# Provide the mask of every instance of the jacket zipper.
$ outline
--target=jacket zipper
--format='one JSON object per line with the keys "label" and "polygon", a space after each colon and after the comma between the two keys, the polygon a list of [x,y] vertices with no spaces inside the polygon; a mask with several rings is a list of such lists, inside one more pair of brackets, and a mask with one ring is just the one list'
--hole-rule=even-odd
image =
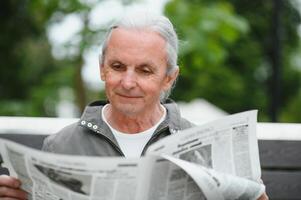
{"label": "jacket zipper", "polygon": [[108,141],[117,152],[120,153],[121,156],[125,157],[124,153],[122,152],[120,148],[107,137],[104,135],[103,135],[92,129],[88,129],[92,131],[97,135],[104,138],[107,142]]}
{"label": "jacket zipper", "polygon": [[147,149],[150,145],[154,139],[155,139],[162,133],[167,130],[168,130],[168,127],[165,127],[163,128],[159,131],[152,137],[151,138],[147,143],[144,148],[140,156],[143,156],[145,153]]}

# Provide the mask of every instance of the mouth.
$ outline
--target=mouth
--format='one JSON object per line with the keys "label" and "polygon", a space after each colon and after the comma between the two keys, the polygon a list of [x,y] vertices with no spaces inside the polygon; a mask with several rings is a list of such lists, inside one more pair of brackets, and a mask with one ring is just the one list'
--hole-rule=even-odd
{"label": "mouth", "polygon": [[133,99],[141,98],[141,96],[131,95],[119,94],[117,95],[124,98]]}

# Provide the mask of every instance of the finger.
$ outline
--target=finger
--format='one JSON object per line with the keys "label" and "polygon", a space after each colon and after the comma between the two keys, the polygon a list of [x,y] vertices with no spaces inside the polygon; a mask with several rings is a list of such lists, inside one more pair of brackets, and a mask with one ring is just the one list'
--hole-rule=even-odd
{"label": "finger", "polygon": [[0,175],[0,187],[3,186],[5,186],[13,188],[19,188],[21,184],[21,182],[16,178],[10,176],[4,175]]}
{"label": "finger", "polygon": [[0,200],[22,200],[24,199],[19,199],[8,197],[2,197],[4,198],[0,198]]}
{"label": "finger", "polygon": [[[1,200],[5,198],[22,199],[23,200],[27,199],[27,193],[24,191],[20,189],[16,189],[2,186],[1,188],[0,186],[0,198]],[[4,198],[2,198],[3,196]]]}
{"label": "finger", "polygon": [[261,195],[258,200],[269,200],[269,198],[266,193],[265,193]]}

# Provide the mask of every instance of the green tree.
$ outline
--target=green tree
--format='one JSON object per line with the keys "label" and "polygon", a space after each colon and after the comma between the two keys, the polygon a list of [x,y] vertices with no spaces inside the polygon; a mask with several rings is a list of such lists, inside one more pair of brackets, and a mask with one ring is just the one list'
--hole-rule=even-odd
{"label": "green tree", "polygon": [[[166,6],[165,12],[174,22],[181,39],[184,40],[180,57],[181,75],[173,95],[176,100],[190,101],[195,98],[204,98],[230,113],[238,112],[243,110],[252,109],[260,109],[259,116],[261,120],[268,120],[269,90],[268,85],[271,75],[271,66],[269,58],[269,52],[271,48],[271,40],[269,40],[272,8],[271,1],[256,2],[233,0],[229,1],[221,0],[186,1],[174,0],[169,2]],[[300,73],[291,62],[292,52],[294,52],[298,46],[297,28],[300,21],[299,13],[293,8],[291,4],[286,2],[284,6],[283,19],[284,42],[283,67],[283,90],[282,102],[284,106],[288,104],[291,98],[296,98],[295,95],[300,88]]]}
{"label": "green tree", "polygon": [[[94,28],[90,26],[90,14],[94,7],[103,1],[59,0],[53,0],[49,1],[39,0],[32,1],[26,0],[23,1],[11,0],[0,2],[0,24],[1,28],[0,37],[0,57],[1,61],[0,72],[0,115],[52,116],[56,116],[56,106],[60,96],[60,90],[64,87],[71,88],[75,97],[75,102],[78,106],[79,110],[83,110],[89,98],[90,92],[83,81],[81,73],[84,62],[83,56],[89,49],[99,45],[103,34],[103,27]],[[65,17],[72,14],[78,16],[83,25],[81,30],[68,42],[65,45],[65,51],[73,51],[73,54],[68,54],[59,59],[53,58],[51,44],[47,36],[47,29],[53,24],[61,22]],[[133,2],[133,0],[120,0],[121,5],[127,5]]]}
{"label": "green tree", "polygon": [[[256,44],[258,48],[255,55],[251,55],[249,58],[243,57],[238,53],[230,55],[229,63],[236,64],[238,62],[247,68],[254,68],[256,75],[245,81],[256,81],[258,87],[261,87],[266,101],[264,106],[259,107],[263,113],[262,118],[268,119],[267,115],[270,111],[272,99],[273,97],[271,88],[273,83],[272,73],[273,67],[272,65],[273,53],[275,46],[272,37],[274,29],[273,28],[273,19],[275,11],[275,0],[262,2],[254,1],[251,2],[247,1],[230,0],[237,13],[247,19],[251,28],[249,34],[241,38],[237,44]],[[280,57],[282,64],[282,68],[280,69],[281,77],[281,84],[280,86],[281,96],[279,100],[280,104],[280,114],[279,119],[284,122],[290,121],[293,122],[301,122],[301,117],[288,117],[289,115],[296,116],[294,113],[289,111],[296,100],[301,100],[298,94],[301,88],[301,77],[300,64],[293,62],[293,58],[298,51],[300,44],[300,38],[298,34],[298,27],[300,24],[300,14],[292,2],[294,1],[277,1],[282,3],[280,5],[281,10],[277,11],[281,14],[280,21],[281,26],[280,35],[281,45],[282,51]],[[236,47],[236,45],[230,50],[237,49],[235,52],[249,52],[248,45]],[[257,101],[256,97],[249,102],[246,102],[246,105],[251,105],[255,108]],[[258,65],[251,65],[250,60],[257,60]],[[249,90],[253,91],[257,88],[252,88],[249,83]],[[296,111],[301,115],[301,110],[295,107]],[[248,100],[248,94],[243,98]]]}
{"label": "green tree", "polygon": [[217,105],[223,108],[228,108],[227,111],[236,109],[240,94],[244,91],[243,78],[228,66],[225,63],[229,55],[228,48],[236,42],[242,34],[245,34],[249,28],[247,22],[242,18],[235,14],[232,6],[228,2],[208,3],[199,3],[195,1],[184,1],[176,0],[170,2],[166,7],[166,13],[174,23],[181,40],[183,40],[179,60],[181,73],[175,90],[172,96],[177,100],[189,101],[198,97],[202,97],[207,99]]}
{"label": "green tree", "polygon": [[49,18],[54,11],[56,6],[42,5],[42,1],[19,1],[13,0],[1,2],[0,21],[1,30],[0,35],[0,57],[1,61],[0,74],[0,111],[1,115],[29,115],[33,116],[42,115],[54,116],[53,101],[55,98],[55,85],[60,83],[65,84],[69,83],[63,79],[52,79],[62,73],[66,74],[67,78],[71,71],[66,67],[60,67],[61,63],[53,59],[51,53],[51,47],[46,37],[46,31],[45,26]]}

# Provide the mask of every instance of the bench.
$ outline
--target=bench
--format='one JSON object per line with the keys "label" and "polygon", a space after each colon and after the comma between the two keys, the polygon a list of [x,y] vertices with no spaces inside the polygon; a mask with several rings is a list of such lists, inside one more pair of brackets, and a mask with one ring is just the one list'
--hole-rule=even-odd
{"label": "bench", "polygon": [[[262,179],[266,186],[266,190],[270,200],[294,200],[301,199],[301,124],[282,124],[262,123],[258,123],[257,130],[260,159],[262,170]],[[49,134],[55,133],[60,129],[70,123],[77,121],[77,119],[56,119],[52,118],[48,119],[31,119],[13,118],[4,120],[4,125],[0,118],[0,137],[12,140],[31,147],[39,149],[42,147],[42,143],[45,137]],[[15,124],[19,124],[23,128],[18,128]],[[36,121],[34,123],[30,120]],[[31,127],[33,123],[35,126]],[[26,134],[21,134],[22,132]]]}
{"label": "bench", "polygon": [[257,130],[259,139],[258,143],[259,147],[260,159],[262,171],[262,179],[266,186],[266,190],[271,200],[301,200],[301,124],[277,124],[259,123]]}

